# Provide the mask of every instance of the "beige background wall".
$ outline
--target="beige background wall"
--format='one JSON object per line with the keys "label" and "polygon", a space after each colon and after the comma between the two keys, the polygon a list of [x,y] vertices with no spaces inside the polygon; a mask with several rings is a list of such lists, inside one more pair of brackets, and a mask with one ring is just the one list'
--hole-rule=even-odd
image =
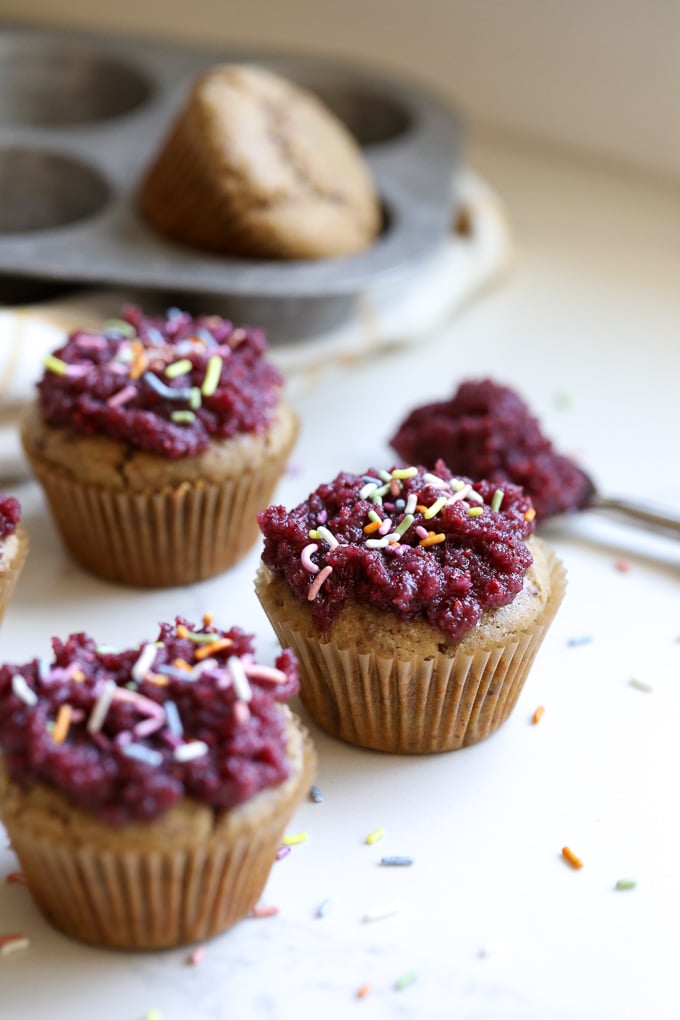
{"label": "beige background wall", "polygon": [[680,178],[680,0],[341,0],[164,0],[117,0],[103,4],[93,0],[0,0],[0,14],[11,19],[176,37],[195,41],[276,45],[348,55],[388,68],[408,71],[459,102],[475,124],[488,125],[566,145],[584,147],[598,155]]}

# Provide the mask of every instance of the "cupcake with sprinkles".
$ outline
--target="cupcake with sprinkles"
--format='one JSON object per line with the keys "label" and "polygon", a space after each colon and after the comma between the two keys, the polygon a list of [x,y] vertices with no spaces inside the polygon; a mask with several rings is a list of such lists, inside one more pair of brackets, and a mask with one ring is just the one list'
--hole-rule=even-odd
{"label": "cupcake with sprinkles", "polygon": [[133,307],[124,310],[122,319],[106,323],[100,332],[75,331],[46,361],[37,396],[22,422],[22,443],[35,475],[41,484],[66,548],[84,568],[106,579],[142,587],[163,587],[192,583],[223,572],[241,558],[258,538],[255,514],[268,504],[297,437],[298,421],[283,395],[281,374],[266,358],[266,341],[260,330],[239,327],[214,315],[195,319],[176,309],[161,317],[149,317]]}
{"label": "cupcake with sprinkles", "polygon": [[422,753],[457,749],[482,740],[497,730],[513,710],[531,665],[562,598],[566,581],[561,563],[544,542],[534,536],[534,508],[519,486],[455,477],[441,461],[433,471],[414,466],[356,474],[343,472],[291,511],[275,505],[258,515],[265,543],[255,589],[281,643],[296,650],[301,666],[301,697],[312,718],[330,734],[363,747],[398,753]]}
{"label": "cupcake with sprinkles", "polygon": [[16,498],[0,493],[0,623],[4,617],[28,553],[28,537],[21,523],[21,506]]}
{"label": "cupcake with sprinkles", "polygon": [[181,617],[162,625],[157,639],[122,651],[100,646],[84,632],[53,640],[51,658],[0,666],[0,813],[35,903],[51,923],[66,934],[92,944],[129,949],[153,949],[187,944],[219,934],[249,913],[260,896],[281,843],[283,831],[313,777],[315,758],[308,736],[284,702],[298,690],[298,666],[292,651],[281,651],[274,666],[262,665],[254,656],[252,637],[236,627],[220,631],[207,617],[199,628]]}

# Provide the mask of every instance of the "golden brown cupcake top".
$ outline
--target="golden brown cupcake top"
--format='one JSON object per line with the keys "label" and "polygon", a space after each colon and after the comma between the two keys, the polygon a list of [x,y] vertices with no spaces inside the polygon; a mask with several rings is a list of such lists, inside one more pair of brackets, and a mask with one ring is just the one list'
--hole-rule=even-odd
{"label": "golden brown cupcake top", "polygon": [[313,93],[264,68],[247,65],[223,65],[210,70],[195,83],[185,107],[141,187],[141,206],[146,217],[159,231],[184,243],[211,251],[267,258],[319,258],[352,254],[369,247],[380,228],[380,208],[369,171],[358,144],[344,125]]}

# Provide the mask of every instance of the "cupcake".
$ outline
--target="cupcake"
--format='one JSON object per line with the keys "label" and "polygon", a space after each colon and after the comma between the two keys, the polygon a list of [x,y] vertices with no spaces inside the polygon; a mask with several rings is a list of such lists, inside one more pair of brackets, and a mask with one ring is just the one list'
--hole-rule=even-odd
{"label": "cupcake", "polygon": [[120,651],[99,646],[83,632],[53,641],[52,661],[37,660],[0,666],[0,813],[36,906],[57,929],[83,942],[126,949],[154,949],[181,945],[217,935],[248,914],[260,896],[288,822],[311,781],[315,758],[308,736],[284,702],[298,690],[297,663],[291,651],[282,651],[273,667],[256,663],[251,637],[238,628],[219,630],[206,619],[200,628],[180,618],[161,625],[158,640]]}
{"label": "cupcake", "polygon": [[0,623],[4,616],[28,553],[28,538],[21,524],[21,508],[18,500],[0,492]]}
{"label": "cupcake", "polygon": [[280,641],[294,649],[300,661],[302,701],[317,724],[336,737],[367,748],[400,753],[422,753],[457,749],[484,739],[501,726],[514,707],[530,667],[561,600],[565,582],[562,564],[534,533],[534,509],[519,487],[456,477],[440,462],[432,473],[418,466],[356,474],[342,473],[292,510],[273,505],[258,516],[265,543],[255,589]]}
{"label": "cupcake", "polygon": [[380,206],[369,171],[358,144],[339,119],[314,94],[261,67],[234,64],[214,67],[196,81],[180,114],[140,186],[141,213],[155,230],[171,239],[208,252],[270,259],[312,259],[356,254],[373,244],[381,225]]}
{"label": "cupcake", "polygon": [[391,441],[392,448],[406,461],[432,466],[439,458],[457,472],[474,477],[482,477],[498,483],[509,481],[521,486],[531,497],[539,522],[553,515],[581,509],[589,496],[589,481],[573,461],[556,450],[521,397],[509,387],[500,385],[488,379],[463,382],[450,399],[426,404],[413,409],[399,426]]}
{"label": "cupcake", "polygon": [[165,317],[151,318],[130,307],[121,320],[107,323],[100,333],[76,331],[46,361],[36,401],[28,408],[22,423],[22,445],[43,490],[66,548],[84,568],[105,579],[135,586],[158,587],[188,584],[219,574],[237,562],[257,540],[256,512],[267,506],[298,434],[298,420],[282,396],[282,377],[268,360],[262,331],[236,327],[217,316],[195,318],[173,309]]}

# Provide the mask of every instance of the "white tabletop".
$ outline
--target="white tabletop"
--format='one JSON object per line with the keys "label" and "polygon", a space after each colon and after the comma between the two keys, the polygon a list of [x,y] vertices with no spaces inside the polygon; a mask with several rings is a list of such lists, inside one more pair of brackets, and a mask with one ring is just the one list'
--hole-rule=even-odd
{"label": "white tabletop", "polygon": [[[29,949],[0,958],[0,1018],[12,1020],[140,1020],[156,1009],[161,1020],[227,1020],[357,1016],[497,1020],[621,1020],[678,1016],[677,964],[680,869],[677,862],[680,689],[680,543],[649,536],[591,514],[545,528],[569,569],[568,593],[509,722],[487,742],[460,752],[415,758],[380,755],[338,743],[311,726],[318,751],[322,803],[304,802],[288,828],[309,837],[274,865],[262,902],[280,908],[272,918],[248,919],[207,945],[199,965],[187,964],[188,949],[136,955],[87,948],[57,934],[37,913],[24,886],[1,881],[18,866],[10,850],[0,845],[0,933],[21,932],[31,940]],[[276,499],[290,506],[339,470],[390,464],[389,437],[408,408],[447,395],[465,378],[489,376],[518,388],[561,449],[583,458],[607,492],[680,507],[679,436],[680,195],[653,182],[611,176],[598,168],[486,140],[473,152],[476,164],[505,197],[518,246],[516,263],[507,280],[418,343],[293,384],[290,395],[303,421],[302,435]],[[147,639],[161,619],[213,611],[217,622],[254,630],[262,657],[274,654],[274,639],[251,586],[260,550],[220,578],[186,589],[143,592],[112,586],[83,574],[63,553],[35,484],[17,486],[31,540],[30,557],[0,635],[1,660],[23,661],[48,649],[50,636],[85,629],[107,643]],[[412,867],[388,868],[379,864],[383,854],[411,855]],[[575,871],[560,856],[566,844],[583,860]],[[367,913],[393,908],[383,920],[365,921]],[[616,891],[618,879],[635,879],[635,889]],[[369,846],[366,835],[384,828],[383,839]],[[538,725],[530,721],[539,704],[546,710]]]}

